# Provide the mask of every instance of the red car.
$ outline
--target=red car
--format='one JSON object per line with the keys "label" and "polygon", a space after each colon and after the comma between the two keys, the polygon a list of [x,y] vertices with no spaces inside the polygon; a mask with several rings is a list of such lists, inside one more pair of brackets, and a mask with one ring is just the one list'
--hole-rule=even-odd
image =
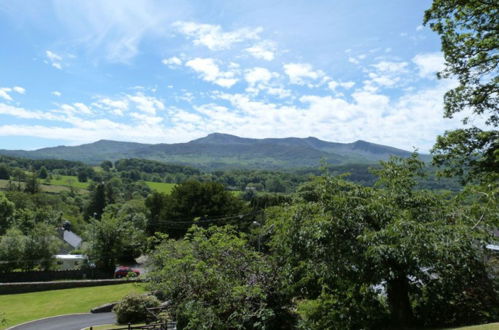
{"label": "red car", "polygon": [[140,275],[140,271],[137,269],[132,268],[127,266],[120,266],[115,270],[114,277],[117,278],[121,278],[129,276],[134,276],[132,277],[138,276]]}

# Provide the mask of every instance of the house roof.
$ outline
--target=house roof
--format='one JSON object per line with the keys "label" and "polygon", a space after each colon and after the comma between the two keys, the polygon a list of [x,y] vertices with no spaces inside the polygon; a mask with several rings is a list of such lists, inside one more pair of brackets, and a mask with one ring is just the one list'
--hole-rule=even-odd
{"label": "house roof", "polygon": [[63,240],[73,247],[74,248],[78,248],[80,245],[82,241],[81,237],[80,237],[71,231],[65,230],[64,229],[63,236]]}

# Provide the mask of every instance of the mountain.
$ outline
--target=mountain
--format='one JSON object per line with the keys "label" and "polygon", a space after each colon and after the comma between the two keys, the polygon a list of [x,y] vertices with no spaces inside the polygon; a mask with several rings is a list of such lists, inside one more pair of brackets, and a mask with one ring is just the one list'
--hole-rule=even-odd
{"label": "mountain", "polygon": [[[410,152],[395,148],[359,140],[352,143],[337,143],[320,140],[314,137],[302,138],[266,138],[262,139],[244,138],[228,134],[214,133],[205,137],[185,143],[169,144],[147,144],[102,140],[93,143],[76,146],[61,146],[41,149],[33,151],[13,150],[0,150],[0,154],[37,159],[48,158],[80,161],[91,164],[97,164],[104,160],[114,161],[126,158],[140,158],[189,165],[204,169],[218,169],[242,167],[247,168],[274,169],[283,169],[309,167],[318,167],[322,159],[331,164],[373,163],[387,159],[392,155],[404,157],[410,156]],[[428,159],[429,155],[422,158]]]}

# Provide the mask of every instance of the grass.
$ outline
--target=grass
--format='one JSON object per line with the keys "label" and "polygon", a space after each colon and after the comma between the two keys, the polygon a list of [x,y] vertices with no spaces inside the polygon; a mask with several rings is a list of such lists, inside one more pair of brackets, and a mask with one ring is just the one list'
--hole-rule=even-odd
{"label": "grass", "polygon": [[0,295],[0,311],[8,322],[0,325],[0,329],[4,329],[14,325],[37,319],[64,314],[79,313],[89,313],[91,308],[107,303],[117,301],[126,295],[132,293],[140,293],[145,291],[139,284],[130,283],[125,284],[67,289],[18,294]]}
{"label": "grass", "polygon": [[176,184],[172,183],[166,183],[156,182],[146,181],[146,184],[153,190],[164,193],[169,194],[172,192],[173,188]]}
{"label": "grass", "polygon": [[[90,183],[91,182],[79,182],[76,176],[72,176],[58,175],[59,176],[54,176],[50,181],[50,185],[72,187],[80,189],[87,189]],[[45,183],[45,180],[40,180],[40,183]]]}
{"label": "grass", "polygon": [[7,189],[8,185],[9,180],[8,182],[8,180],[2,180],[4,179],[0,180],[0,189],[4,190]]}

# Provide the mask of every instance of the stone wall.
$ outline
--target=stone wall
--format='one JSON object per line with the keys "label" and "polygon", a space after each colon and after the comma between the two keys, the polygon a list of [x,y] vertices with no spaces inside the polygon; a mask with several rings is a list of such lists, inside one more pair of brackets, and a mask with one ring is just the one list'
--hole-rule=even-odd
{"label": "stone wall", "polygon": [[88,269],[84,270],[78,269],[73,270],[59,270],[37,271],[16,272],[0,273],[0,283],[21,282],[30,282],[53,281],[65,280],[86,279],[109,279],[113,278],[113,272],[106,272],[96,269]]}
{"label": "stone wall", "polygon": [[108,285],[125,284],[123,283],[139,282],[142,280],[138,279],[102,279],[100,280],[74,280],[66,281],[44,282],[36,282],[14,283],[0,283],[0,294],[8,294],[23,293],[41,291],[62,289],[86,287]]}

